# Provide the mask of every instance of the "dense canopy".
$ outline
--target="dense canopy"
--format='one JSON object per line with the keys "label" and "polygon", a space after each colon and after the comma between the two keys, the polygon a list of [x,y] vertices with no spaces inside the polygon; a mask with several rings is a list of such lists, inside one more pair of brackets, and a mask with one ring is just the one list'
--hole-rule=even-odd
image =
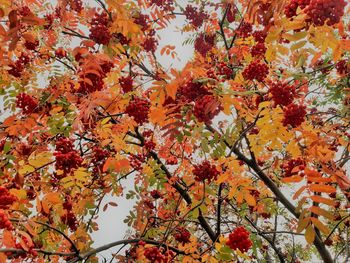
{"label": "dense canopy", "polygon": [[[110,0],[0,0],[0,101],[2,105],[0,134],[0,262],[103,262],[102,251],[113,251],[105,260],[118,262],[348,262],[350,258],[350,181],[349,177],[350,143],[350,39],[349,2],[344,0]],[[118,196],[125,196],[130,202],[130,212],[123,222],[110,222],[109,231],[118,233],[124,223],[129,227],[124,239],[102,246],[95,246],[92,235],[99,227],[99,215],[112,208],[118,212]],[[189,58],[177,51],[181,44],[194,52]],[[175,31],[184,38],[176,41],[170,37]],[[185,66],[179,69],[173,65],[180,58]]]}

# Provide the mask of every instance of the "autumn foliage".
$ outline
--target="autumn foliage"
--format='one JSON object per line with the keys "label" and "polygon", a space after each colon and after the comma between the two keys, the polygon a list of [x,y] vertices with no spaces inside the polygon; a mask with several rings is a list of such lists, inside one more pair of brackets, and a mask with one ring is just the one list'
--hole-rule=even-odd
{"label": "autumn foliage", "polygon": [[[0,262],[103,262],[100,252],[108,250],[116,262],[347,262],[350,258],[350,181],[349,176],[350,140],[350,4],[344,0],[223,0],[219,1],[133,0],[1,0],[0,5],[0,101],[2,106],[0,124]],[[125,238],[103,246],[95,245],[92,235],[99,227],[99,216],[109,208],[118,213],[120,196],[130,201],[129,214],[124,221],[108,226],[109,231],[119,234],[121,224],[128,227]],[[193,52],[191,56],[184,56],[180,51],[182,45]]]}

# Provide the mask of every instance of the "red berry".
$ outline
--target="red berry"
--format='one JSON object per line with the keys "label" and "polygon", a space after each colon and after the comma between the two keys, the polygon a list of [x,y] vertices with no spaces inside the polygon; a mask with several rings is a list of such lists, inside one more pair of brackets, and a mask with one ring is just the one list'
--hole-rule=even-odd
{"label": "red berry", "polygon": [[281,105],[286,106],[293,102],[296,91],[295,92],[295,87],[286,83],[283,83],[279,81],[278,82],[272,83],[269,90],[272,96],[272,98],[277,105]]}
{"label": "red berry", "polygon": [[341,18],[344,14],[344,10],[346,5],[346,1],[344,0],[336,0],[338,1],[330,0],[310,0],[310,4],[308,6],[305,10],[306,14],[309,16],[312,23],[317,26],[322,26],[326,23],[330,26],[339,23]]}
{"label": "red berry", "polygon": [[229,234],[229,239],[226,244],[232,249],[237,250],[235,249],[239,249],[242,252],[246,252],[252,247],[252,243],[250,239],[249,238],[249,232],[243,227],[237,227],[233,232]]}
{"label": "red berry", "polygon": [[[280,168],[281,167],[283,171],[283,177],[289,177],[294,175],[298,173],[303,175],[302,170],[306,169],[305,168],[305,161],[300,158],[296,158],[298,159],[290,159],[288,162],[281,164]],[[299,170],[293,172],[293,169],[297,167],[299,167]]]}
{"label": "red berry", "polygon": [[306,8],[309,5],[310,1],[311,0],[291,0],[288,5],[286,5],[284,12],[287,17],[289,18],[293,17],[297,15],[297,9],[299,8],[302,10]]}
{"label": "red berry", "polygon": [[200,33],[198,37],[196,39],[194,43],[194,47],[196,51],[200,53],[204,58],[208,52],[214,47],[215,37],[215,35],[209,35],[202,33]]}
{"label": "red berry", "polygon": [[190,5],[187,5],[184,11],[184,14],[186,17],[195,28],[201,27],[204,21],[205,20],[209,18],[209,15],[206,13],[202,11],[198,11],[198,9],[197,8]]}
{"label": "red berry", "polygon": [[119,83],[122,89],[123,93],[127,93],[131,91],[132,91],[133,87],[133,80],[131,76],[126,76],[128,77],[120,77],[119,79]]}
{"label": "red berry", "polygon": [[174,235],[175,240],[179,242],[180,243],[184,244],[183,245],[190,242],[191,233],[186,229],[182,227],[179,227],[176,229],[177,233],[175,234]]}
{"label": "red berry", "polygon": [[264,56],[267,49],[268,48],[266,48],[264,43],[257,43],[256,45],[251,48],[251,55],[254,57],[262,57]]}
{"label": "red berry", "polygon": [[306,107],[302,105],[299,105],[292,103],[293,104],[289,104],[284,110],[284,114],[283,125],[285,126],[290,125],[294,128],[300,125],[304,122],[306,113]]}
{"label": "red berry", "polygon": [[257,60],[256,60],[252,62],[244,69],[244,70],[242,74],[244,78],[244,79],[249,80],[254,80],[254,79],[260,82],[261,82],[265,79],[268,74],[269,68],[268,70],[268,66],[264,63],[262,63]]}
{"label": "red berry", "polygon": [[147,121],[148,121],[148,117],[150,106],[150,101],[149,103],[146,99],[140,98],[135,98],[131,101],[130,101],[128,106],[127,106],[125,111],[129,116],[133,117],[136,122],[141,125],[142,124]]}
{"label": "red berry", "polygon": [[21,93],[15,98],[17,98],[16,103],[16,107],[21,108],[23,113],[25,114],[29,114],[33,112],[37,112],[38,110],[38,103],[36,99],[29,95],[25,93]]}
{"label": "red berry", "polygon": [[162,197],[162,194],[157,190],[152,190],[150,193],[150,194],[154,199],[158,199]]}
{"label": "red berry", "polygon": [[222,108],[220,104],[214,96],[210,95],[206,95],[196,100],[193,112],[194,115],[198,120],[200,122],[210,123],[213,118],[222,110]]}
{"label": "red berry", "polygon": [[217,176],[219,175],[219,171],[216,169],[215,165],[212,165],[208,162],[210,161],[205,161],[198,165],[195,165],[193,171],[192,171],[195,177],[196,182],[197,181],[201,181],[208,180],[208,182],[211,182],[212,180],[216,180]]}

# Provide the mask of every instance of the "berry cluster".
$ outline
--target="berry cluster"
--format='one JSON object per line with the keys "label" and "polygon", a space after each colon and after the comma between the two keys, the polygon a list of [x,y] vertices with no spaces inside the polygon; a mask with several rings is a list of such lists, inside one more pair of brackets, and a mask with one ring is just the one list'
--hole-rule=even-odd
{"label": "berry cluster", "polygon": [[309,5],[308,6],[305,10],[305,11],[310,18],[313,24],[317,26],[321,26],[325,24],[327,21],[327,25],[331,26],[340,22],[341,17],[344,15],[344,9],[346,5],[346,1],[344,0],[336,0],[338,1],[330,0],[311,0]]}
{"label": "berry cluster", "polygon": [[150,193],[150,195],[153,197],[151,198],[157,199],[162,198],[162,194],[157,190],[152,190]]}
{"label": "berry cluster", "polygon": [[61,59],[67,56],[67,54],[65,50],[61,47],[55,50],[55,56],[60,59]]}
{"label": "berry cluster", "polygon": [[193,26],[197,28],[202,26],[202,25],[204,21],[205,20],[209,18],[209,15],[206,13],[202,11],[198,11],[198,9],[197,8],[190,5],[187,5],[184,11],[184,15],[186,16],[186,20],[187,18]]}
{"label": "berry cluster", "polygon": [[227,8],[226,18],[229,23],[231,23],[235,21],[235,17],[238,11],[237,7],[235,6],[237,5],[228,4],[226,8]]}
{"label": "berry cluster", "polygon": [[297,9],[299,8],[302,10],[306,8],[310,3],[310,0],[291,0],[288,5],[285,6],[285,10],[284,11],[285,15],[289,18],[293,17],[297,15]]}
{"label": "berry cluster", "polygon": [[252,247],[252,243],[250,239],[249,238],[249,232],[243,227],[237,227],[233,232],[229,234],[229,239],[226,244],[232,249],[234,250],[238,249],[242,252],[246,252]]}
{"label": "berry cluster", "polygon": [[244,78],[244,79],[249,80],[254,80],[254,79],[260,82],[261,82],[265,79],[268,74],[269,68],[268,70],[268,66],[264,63],[259,62],[258,60],[254,60],[245,68],[242,74]]}
{"label": "berry cluster", "polygon": [[219,172],[216,168],[215,165],[212,165],[208,162],[210,161],[205,161],[198,165],[195,165],[193,171],[192,171],[195,177],[195,180],[198,181],[203,181],[207,179],[209,183],[210,182],[213,180],[217,180],[216,179],[219,174]]}
{"label": "berry cluster", "polygon": [[139,25],[141,26],[142,31],[143,31],[147,30],[149,26],[148,23],[149,17],[150,16],[146,15],[140,13],[135,17],[134,18],[134,22]]}
{"label": "berry cluster", "polygon": [[82,0],[81,2],[81,0],[69,0],[69,2],[68,2],[70,6],[71,10],[73,10],[79,13],[83,10]]}
{"label": "berry cluster", "polygon": [[119,79],[119,83],[121,87],[123,93],[127,93],[131,91],[132,91],[133,85],[133,80],[131,76],[126,76],[128,77],[120,77]]}
{"label": "berry cluster", "polygon": [[159,7],[165,11],[169,11],[173,10],[173,6],[172,8],[174,2],[172,1],[174,0],[152,0],[150,1],[153,6],[153,4]]}
{"label": "berry cluster", "polygon": [[232,68],[229,67],[226,63],[222,62],[218,64],[217,69],[217,74],[220,75],[224,76],[228,79],[232,77],[233,72]]}
{"label": "berry cluster", "polygon": [[130,116],[134,118],[134,119],[138,124],[142,125],[143,123],[148,121],[148,116],[150,108],[150,102],[145,99],[141,98],[134,98],[133,100],[129,102],[129,104],[126,108],[125,112]]}
{"label": "berry cluster", "polygon": [[129,45],[131,41],[130,39],[125,36],[121,33],[120,32],[116,34],[115,35],[116,39],[118,39],[121,44],[124,45]]}
{"label": "berry cluster", "polygon": [[30,62],[30,59],[28,55],[23,53],[22,53],[18,59],[12,64],[9,66],[12,68],[8,70],[8,73],[15,77],[20,77],[22,72],[27,64]]}
{"label": "berry cluster", "polygon": [[185,84],[180,86],[177,92],[177,96],[181,101],[188,102],[192,102],[196,100],[198,98],[205,95],[209,95],[210,94],[206,88],[202,83],[193,82],[193,80],[190,80],[185,83]]}
{"label": "berry cluster", "polygon": [[204,58],[208,52],[214,47],[215,41],[215,35],[209,35],[204,33],[200,33],[198,37],[196,39],[194,43],[194,47],[196,51],[200,53]]}
{"label": "berry cluster", "polygon": [[144,42],[143,41],[142,46],[146,52],[155,52],[158,44],[157,38],[156,40],[155,38],[151,36],[151,37],[146,38]]}
{"label": "berry cluster", "polygon": [[339,75],[349,75],[350,73],[350,63],[349,65],[348,61],[344,60],[341,60],[337,62],[336,66],[336,70]]}
{"label": "berry cluster", "polygon": [[222,110],[222,108],[220,104],[214,96],[210,95],[206,95],[196,100],[193,112],[194,116],[198,119],[199,122],[210,123],[213,118]]}
{"label": "berry cluster", "polygon": [[35,41],[26,41],[24,44],[25,48],[32,51],[35,50],[36,50],[39,45],[39,41],[37,40],[33,40]]}
{"label": "berry cluster", "polygon": [[138,171],[142,169],[142,164],[144,163],[145,159],[145,157],[144,156],[140,154],[138,155],[130,154],[130,162],[131,168],[132,166],[135,170],[139,170]]}
{"label": "berry cluster", "polygon": [[153,141],[146,141],[144,144],[144,148],[145,148],[147,152],[149,152],[155,149],[156,145]]}
{"label": "berry cluster", "polygon": [[0,209],[0,229],[4,229],[11,230],[13,229],[11,221],[10,221],[4,211]]}
{"label": "berry cluster", "polygon": [[279,81],[271,84],[269,91],[272,96],[273,101],[274,99],[275,104],[280,105],[286,106],[293,102],[296,92],[295,87],[286,83],[283,83]]}
{"label": "berry cluster", "polygon": [[290,125],[294,128],[300,125],[304,122],[305,117],[306,113],[306,107],[302,105],[298,105],[293,103],[290,103],[284,110],[284,114],[283,125],[285,126]]}
{"label": "berry cluster", "polygon": [[110,22],[108,17],[107,14],[103,13],[100,14],[96,13],[91,22],[90,35],[88,36],[98,44],[107,45],[112,37],[110,33],[108,28],[109,22]]}
{"label": "berry cluster", "polygon": [[242,22],[239,27],[236,31],[236,33],[239,37],[246,38],[251,35],[253,27],[251,26],[253,25],[247,22]]}
{"label": "berry cluster", "polygon": [[267,36],[267,33],[263,31],[255,31],[253,34],[254,40],[259,43],[264,43]]}
{"label": "berry cluster", "polygon": [[62,170],[66,173],[68,173],[73,169],[75,169],[82,165],[83,160],[74,149],[72,141],[64,137],[62,137],[57,140],[56,145],[56,150],[54,154],[56,158],[55,167],[57,169]]}
{"label": "berry cluster", "polygon": [[94,147],[92,150],[93,154],[92,159],[92,163],[94,166],[94,174],[98,174],[98,172],[103,170],[103,166],[105,162],[106,158],[110,157],[109,156],[109,151],[103,149],[99,147]]}
{"label": "berry cluster", "polygon": [[[295,159],[292,159],[287,162],[280,165],[280,166],[283,171],[283,177],[289,177],[294,175],[298,173],[305,168],[305,162],[303,159],[299,158]],[[299,170],[299,171],[294,171],[292,170],[297,167],[299,167]],[[304,173],[300,172],[301,176]]]}
{"label": "berry cluster", "polygon": [[17,201],[17,197],[10,193],[7,188],[3,187],[0,187],[0,208],[5,209],[6,209],[12,205],[13,203]]}
{"label": "berry cluster", "polygon": [[264,56],[267,49],[268,48],[266,48],[264,43],[257,43],[256,45],[251,48],[251,55],[254,57],[262,57]]}
{"label": "berry cluster", "polygon": [[21,109],[24,114],[29,114],[38,111],[38,103],[36,99],[29,95],[25,93],[20,93],[20,94],[16,96],[16,107]]}
{"label": "berry cluster", "polygon": [[79,224],[75,215],[72,211],[68,211],[68,212],[61,216],[61,220],[64,224],[68,225],[69,229],[72,231],[76,231],[77,228]]}
{"label": "berry cluster", "polygon": [[18,14],[23,17],[29,16],[33,14],[32,12],[28,6],[24,6],[18,9]]}
{"label": "berry cluster", "polygon": [[178,232],[174,234],[174,239],[183,245],[190,242],[191,233],[186,229],[182,227],[179,227],[175,230]]}
{"label": "berry cluster", "polygon": [[158,247],[149,247],[145,249],[144,254],[144,255],[149,261],[157,263],[168,263],[174,257],[174,253],[173,252],[168,250],[169,251],[163,252],[165,251],[161,248],[160,250]]}

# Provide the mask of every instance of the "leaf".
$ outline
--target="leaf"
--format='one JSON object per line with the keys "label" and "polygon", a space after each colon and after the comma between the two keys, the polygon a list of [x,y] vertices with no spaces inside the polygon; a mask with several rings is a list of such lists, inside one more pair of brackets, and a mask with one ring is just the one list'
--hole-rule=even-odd
{"label": "leaf", "polygon": [[330,206],[336,206],[337,202],[331,199],[323,197],[318,195],[315,195],[310,197],[314,202],[326,204]]}
{"label": "leaf", "polygon": [[334,219],[334,218],[333,214],[317,206],[312,206],[310,209],[310,211],[318,215],[328,218],[328,219],[333,221]]}
{"label": "leaf", "polygon": [[313,227],[311,226],[313,225],[309,225],[306,229],[305,236],[305,238],[308,244],[312,244],[315,238],[315,231]]}
{"label": "leaf", "polygon": [[50,152],[43,152],[39,153],[33,152],[30,156],[28,161],[30,165],[31,165],[35,168],[38,168],[43,166],[46,165],[52,161],[52,153]]}
{"label": "leaf", "polygon": [[336,192],[336,188],[332,186],[321,184],[312,184],[308,186],[311,191],[317,192],[334,193]]}
{"label": "leaf", "polygon": [[317,218],[312,217],[311,220],[312,222],[316,227],[317,228],[326,235],[329,235],[330,231],[327,226],[326,226]]}

